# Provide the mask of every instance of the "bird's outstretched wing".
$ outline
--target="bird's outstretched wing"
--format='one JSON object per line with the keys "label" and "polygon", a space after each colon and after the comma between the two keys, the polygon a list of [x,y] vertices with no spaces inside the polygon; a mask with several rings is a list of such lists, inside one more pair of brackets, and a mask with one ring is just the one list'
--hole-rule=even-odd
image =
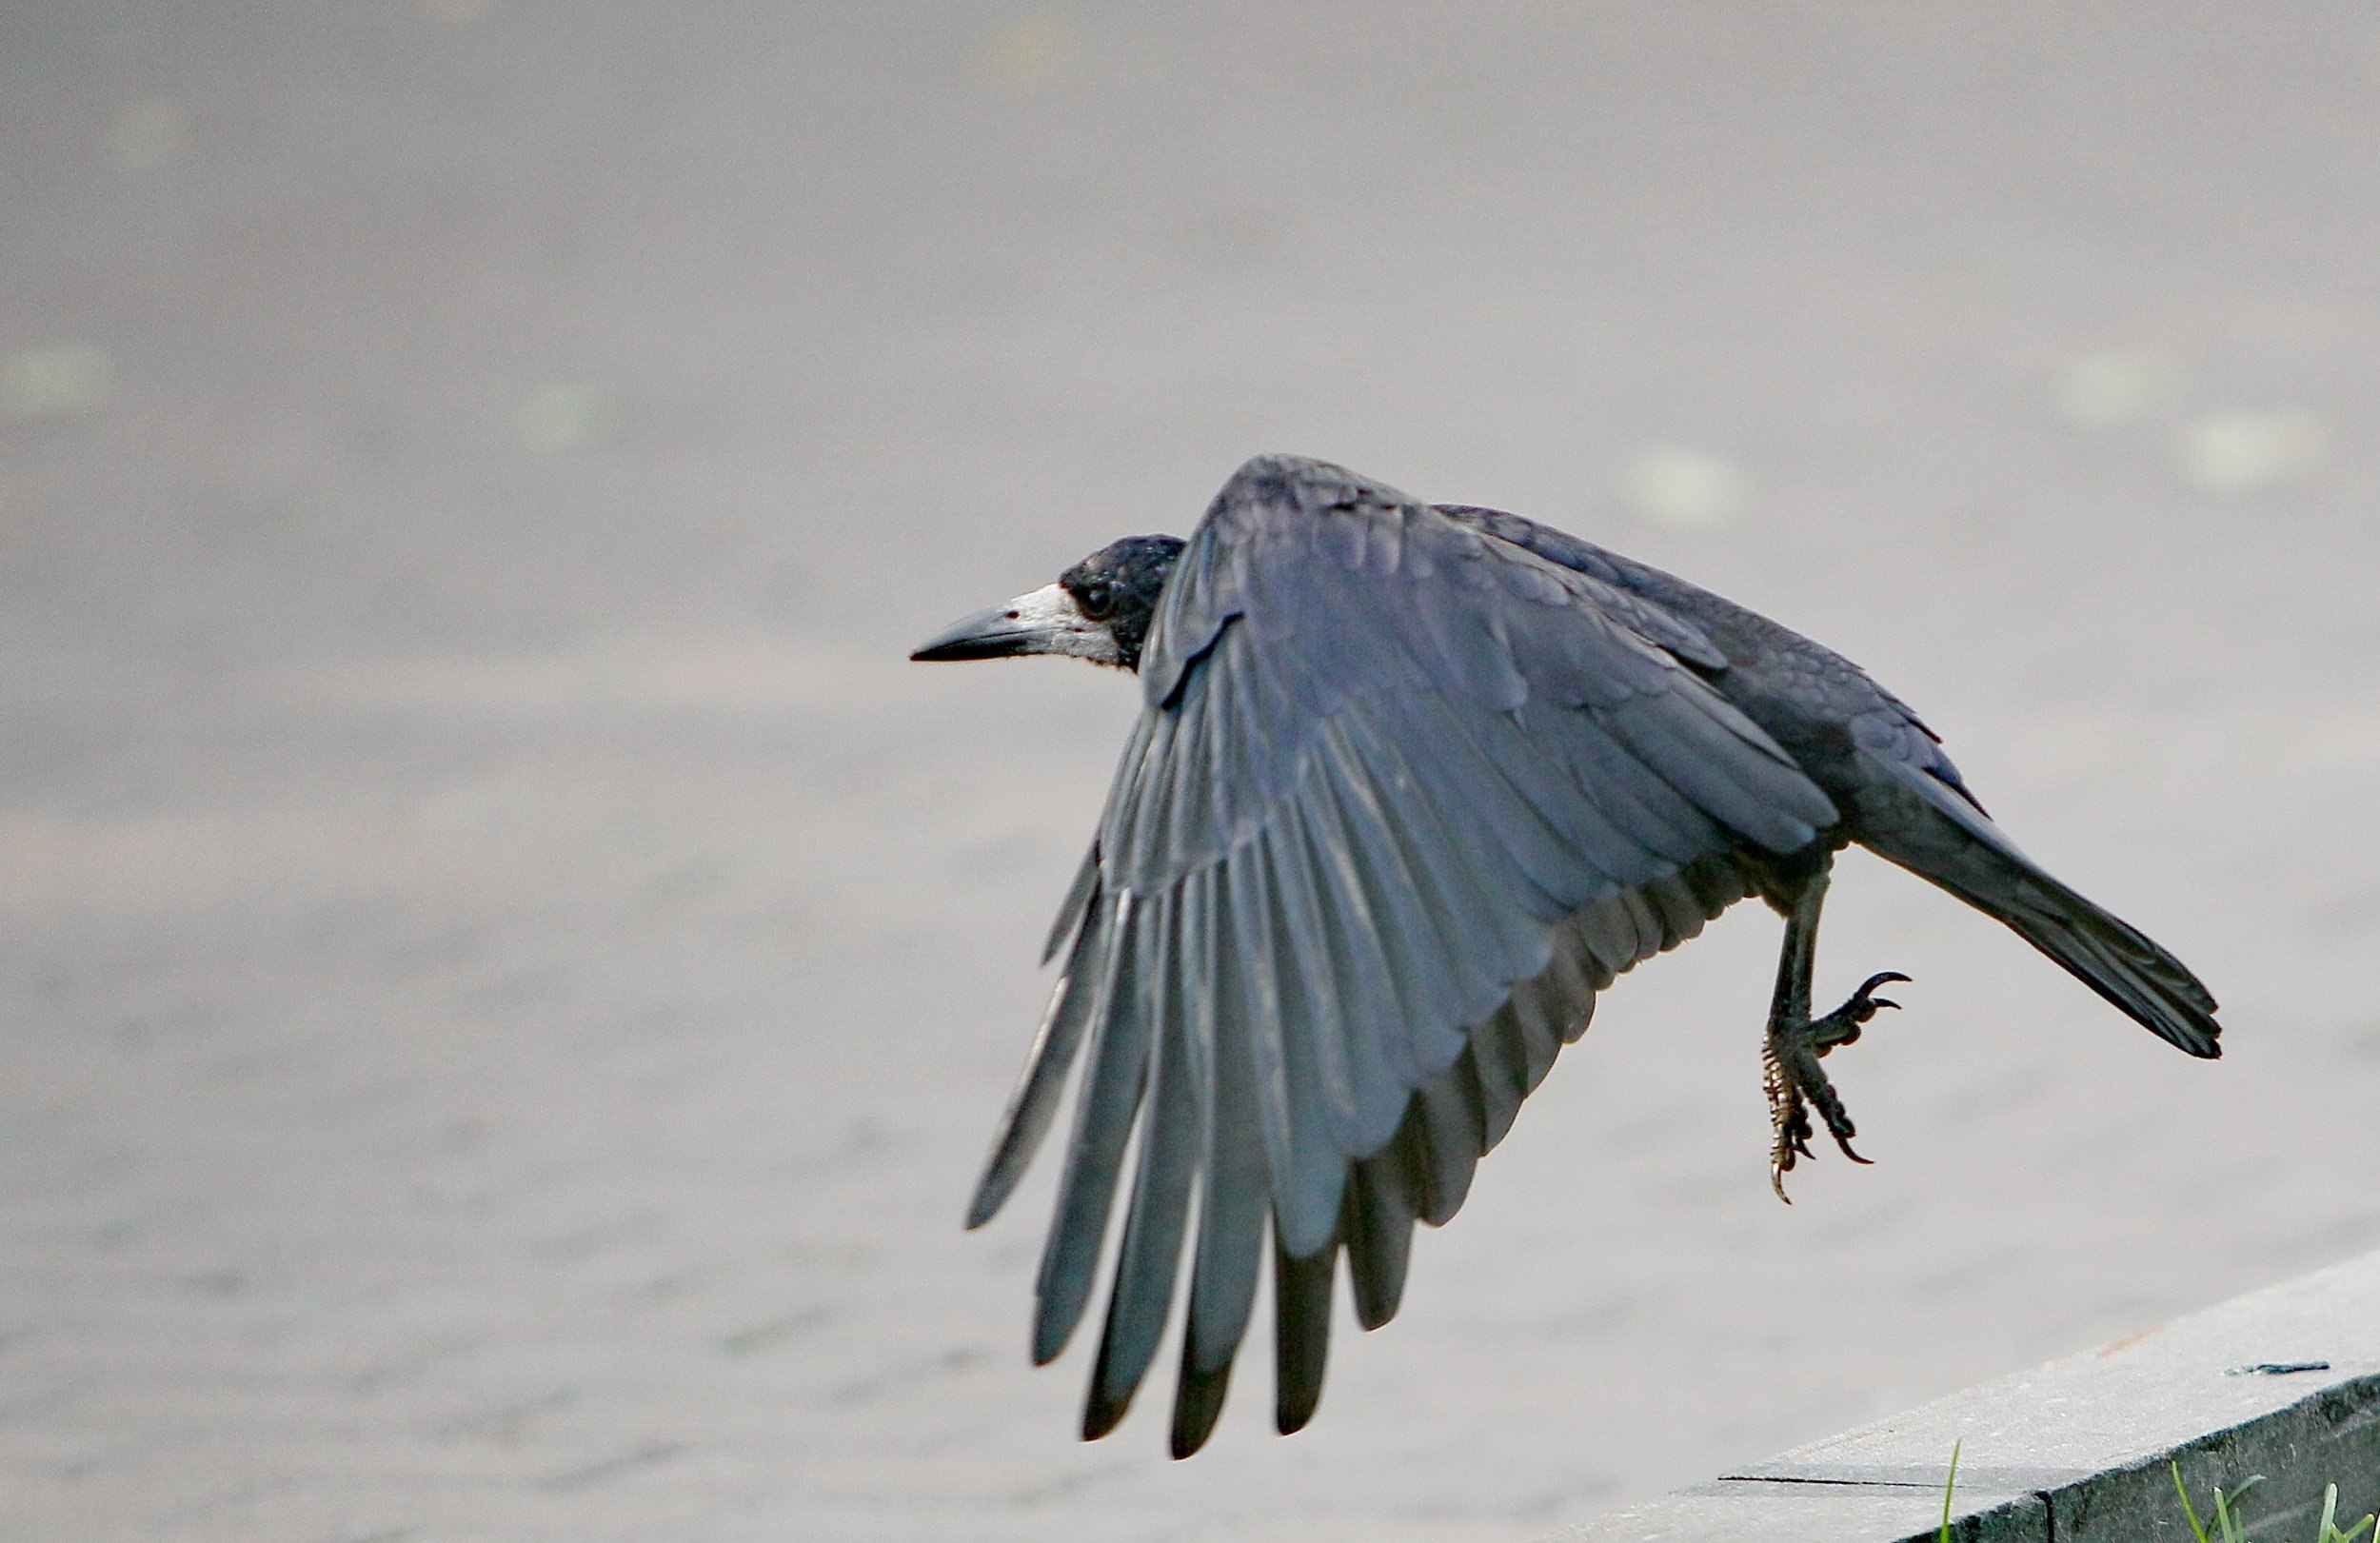
{"label": "bird's outstretched wing", "polygon": [[1281,1429],[1304,1423],[1318,1396],[1338,1252],[1348,1250],[1359,1317],[1371,1327],[1394,1314],[1414,1221],[1442,1222],[1459,1205],[1472,1171],[1616,973],[1693,933],[1752,886],[1738,854],[1797,850],[1836,821],[1836,808],[1780,748],[1698,676],[1727,663],[1694,626],[1622,589],[1557,565],[1335,466],[1292,457],[1252,460],[1219,494],[1167,584],[1140,670],[1147,706],[1123,755],[1097,839],[1052,936],[1066,963],[969,1217],[978,1224],[1001,1206],[1053,1117],[1067,1068],[1088,1049],[1058,1210],[1039,1276],[1034,1356],[1054,1358],[1083,1315],[1135,1123],[1140,1131],[1112,1295],[1084,1423],[1087,1436],[1113,1427],[1146,1372],[1168,1319],[1195,1191],[1200,1204],[1173,1446],[1184,1454],[1206,1438],[1248,1320],[1269,1222],[1275,1259]]}

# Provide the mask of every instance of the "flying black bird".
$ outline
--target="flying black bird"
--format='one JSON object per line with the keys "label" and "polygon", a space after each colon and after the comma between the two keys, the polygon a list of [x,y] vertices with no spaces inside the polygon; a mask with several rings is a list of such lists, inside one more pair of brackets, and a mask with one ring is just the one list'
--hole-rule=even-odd
{"label": "flying black bird", "polygon": [[1462,1203],[1474,1171],[1617,973],[1692,936],[1735,900],[1757,895],[1787,921],[1763,1052],[1776,1192],[1820,1125],[1850,1157],[1854,1126],[1819,1062],[1885,1005],[1879,973],[1833,1013],[1812,1015],[1815,940],[1834,851],[1856,841],[2002,921],[2119,1009],[2194,1057],[2218,1056],[2215,1000],[2173,956],[2040,869],[1993,824],[1922,721],[1850,662],[1786,628],[1672,576],[1515,515],[1421,503],[1338,466],[1272,455],[1246,463],[1219,494],[1191,540],[1135,536],[1100,550],[1043,588],[960,623],[912,655],[926,662],[1059,653],[1138,671],[1145,705],[1047,949],[1066,961],[967,1217],[980,1225],[1002,1204],[1052,1120],[1068,1068],[1087,1058],[1058,1208],[1040,1271],[1032,1353],[1041,1364],[1059,1354],[1084,1312],[1131,1131],[1140,1139],[1083,1435],[1102,1436],[1123,1414],[1167,1325],[1195,1189],[1200,1201],[1171,1446],[1180,1457],[1207,1439],[1249,1317],[1269,1223],[1277,1327],[1277,1426],[1287,1434],[1310,1419],[1319,1395],[1338,1256],[1344,1251],[1359,1322],[1377,1328],[1397,1311],[1415,1222],[1444,1223]]}

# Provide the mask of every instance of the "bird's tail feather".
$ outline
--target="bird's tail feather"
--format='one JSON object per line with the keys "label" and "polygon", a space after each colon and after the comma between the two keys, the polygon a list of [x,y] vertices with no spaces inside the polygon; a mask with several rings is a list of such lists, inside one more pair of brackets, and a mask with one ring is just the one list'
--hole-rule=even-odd
{"label": "bird's tail feather", "polygon": [[2053,910],[2029,909],[1996,914],[2018,934],[2145,1026],[2193,1056],[2211,1059],[2221,1055],[2214,1000],[2195,976],[2175,958],[2124,921],[2042,875],[2035,885],[2062,902]]}
{"label": "bird's tail feather", "polygon": [[[2220,1056],[2216,1002],[2203,983],[2178,959],[2138,930],[2057,880],[2014,850],[1969,829],[1958,830],[1954,856],[1934,841],[1903,852],[1878,847],[1885,856],[1998,920],[2132,1019],[2192,1056],[2211,1059]],[[1937,824],[1933,833],[1950,837]]]}

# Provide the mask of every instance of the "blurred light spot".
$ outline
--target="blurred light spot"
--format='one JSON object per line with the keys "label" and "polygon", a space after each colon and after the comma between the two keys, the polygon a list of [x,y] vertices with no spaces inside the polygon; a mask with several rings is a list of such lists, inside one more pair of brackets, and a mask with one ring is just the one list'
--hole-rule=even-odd
{"label": "blurred light spot", "polygon": [[618,406],[613,395],[600,386],[579,384],[561,384],[543,388],[524,400],[516,413],[515,427],[524,445],[536,451],[551,454],[599,445],[613,437],[618,425]]}
{"label": "blurred light spot", "polygon": [[426,19],[443,25],[457,26],[475,22],[486,14],[488,0],[421,0],[421,10]]}
{"label": "blurred light spot", "polygon": [[2087,428],[2112,428],[2138,422],[2163,411],[2172,397],[2176,371],[2170,360],[2153,354],[2083,354],[2067,362],[2052,385],[2051,406],[2067,422]]}
{"label": "blurred light spot", "polygon": [[986,86],[1008,94],[1024,95],[1044,88],[1062,74],[1073,53],[1074,33],[1066,24],[1048,12],[1037,12],[1000,27],[988,38],[978,60],[978,74]]}
{"label": "blurred light spot", "polygon": [[189,148],[189,121],[184,109],[173,102],[153,98],[135,102],[120,111],[109,129],[109,150],[118,166],[127,170],[140,172],[152,170],[178,157]]}
{"label": "blurred light spot", "polygon": [[2320,420],[2301,410],[2224,412],[2201,418],[2191,425],[2183,445],[2183,469],[2192,482],[2204,490],[2219,493],[2244,492],[2301,478],[2321,464],[2327,449],[2328,434]]}
{"label": "blurred light spot", "polygon": [[1726,523],[1738,510],[1744,490],[1742,477],[1732,464],[1705,453],[1676,447],[1657,447],[1639,457],[1626,479],[1625,491],[1631,506],[1642,519],[1679,527],[1710,527]]}
{"label": "blurred light spot", "polygon": [[73,417],[104,406],[112,387],[112,365],[107,353],[88,346],[14,352],[0,367],[0,407],[11,421],[25,422]]}

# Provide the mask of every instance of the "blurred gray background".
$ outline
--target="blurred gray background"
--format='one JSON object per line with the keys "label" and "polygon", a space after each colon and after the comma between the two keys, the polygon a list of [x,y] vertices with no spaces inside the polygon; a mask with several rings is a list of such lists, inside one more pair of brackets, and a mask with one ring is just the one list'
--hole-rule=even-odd
{"label": "blurred gray background", "polygon": [[[0,14],[0,1535],[49,1540],[1114,1539],[1513,1540],[2380,1242],[2380,606],[2379,16],[2366,4],[634,5],[493,0],[11,5]],[[1776,923],[1749,908],[1616,988],[1447,1231],[1422,1238],[1402,1317],[1339,1342],[1319,1424],[1279,1440],[1259,1357],[1207,1454],[1173,1465],[1149,1410],[1095,1447],[1072,1439],[1086,1352],[1036,1374],[1022,1345],[1048,1177],[981,1235],[957,1219],[1047,982],[1032,963],[1137,701],[1127,680],[1064,663],[910,667],[906,647],[1124,532],[1186,529],[1240,459],[1268,449],[1333,457],[1426,497],[1508,505],[1675,568],[1835,644],[1918,704],[2029,850],[2192,960],[2226,1003],[2229,1059],[2188,1062],[1954,901],[1867,859],[1847,860],[1830,914],[1820,989],[1898,967],[1907,1007],[1835,1065],[1876,1167],[1820,1160],[1785,1209],[1768,1195],[1756,1053]]]}

